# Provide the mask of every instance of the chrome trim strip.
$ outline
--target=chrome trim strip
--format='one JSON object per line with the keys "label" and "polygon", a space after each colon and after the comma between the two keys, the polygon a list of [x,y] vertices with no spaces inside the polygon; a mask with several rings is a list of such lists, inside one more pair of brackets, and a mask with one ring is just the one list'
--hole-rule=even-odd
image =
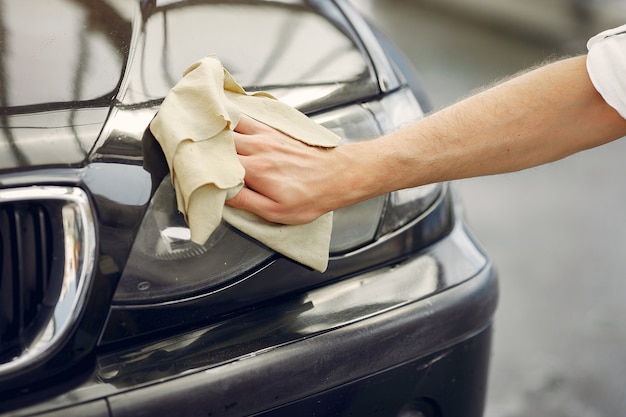
{"label": "chrome trim strip", "polygon": [[0,364],[0,376],[4,377],[44,360],[57,350],[73,328],[80,316],[93,275],[96,252],[96,233],[93,212],[87,195],[81,188],[54,186],[34,186],[0,190],[0,203],[23,201],[49,201],[62,202],[61,212],[64,246],[62,289],[49,320],[42,325],[32,343],[18,356],[9,362]]}

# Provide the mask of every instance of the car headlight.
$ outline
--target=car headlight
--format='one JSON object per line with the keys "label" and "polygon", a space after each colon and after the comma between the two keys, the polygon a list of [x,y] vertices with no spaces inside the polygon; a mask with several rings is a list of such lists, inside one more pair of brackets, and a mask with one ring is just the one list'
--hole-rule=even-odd
{"label": "car headlight", "polygon": [[[181,214],[176,209],[174,190],[167,175],[155,192],[140,228],[113,301],[118,304],[138,304],[170,302],[193,297],[234,283],[252,271],[260,269],[276,256],[274,252],[226,224],[220,225],[205,245],[194,244],[190,239],[190,234]],[[333,256],[349,256],[350,252],[371,244],[413,220],[425,211],[439,196],[441,188],[438,184],[393,192],[335,211],[330,248],[331,260]],[[317,115],[313,119],[335,132],[346,141],[368,140],[407,124],[423,116],[421,108],[409,90],[400,90],[379,100],[351,105]]]}

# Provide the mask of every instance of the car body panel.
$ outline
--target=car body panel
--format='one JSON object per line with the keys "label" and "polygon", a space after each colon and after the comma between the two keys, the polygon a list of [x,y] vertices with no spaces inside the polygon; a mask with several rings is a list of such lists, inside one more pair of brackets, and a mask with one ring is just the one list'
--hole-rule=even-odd
{"label": "car body panel", "polygon": [[[113,416],[135,415],[139,412],[154,408],[171,415],[250,415],[266,410],[272,404],[277,407],[439,352],[438,359],[431,359],[431,364],[444,357],[454,345],[472,338],[490,327],[497,300],[497,282],[493,269],[485,255],[477,250],[460,221],[449,236],[417,256],[404,262],[258,307],[248,312],[169,338],[163,338],[129,350],[117,350],[100,355],[91,376],[85,381],[74,381],[63,388],[64,393],[55,395],[55,387],[48,390],[49,400],[43,405],[22,409],[16,416],[107,399]],[[446,280],[457,281],[461,276],[471,278],[435,295],[431,292]],[[450,259],[465,259],[465,265],[450,263]],[[481,380],[487,377],[482,366],[477,372]],[[456,376],[462,379],[464,371]]]}
{"label": "car body panel", "polygon": [[[110,105],[117,94],[125,69],[131,36],[131,25],[128,19],[120,15],[104,2],[90,2],[42,1],[33,0],[25,2],[7,2],[2,4],[0,26],[2,32],[0,70],[0,117],[2,127],[0,131],[0,171],[43,165],[78,165],[85,161],[108,115]],[[107,26],[103,27],[100,23],[106,21],[95,17],[106,16]]]}
{"label": "car body panel", "polygon": [[[15,4],[0,0],[2,32],[0,70],[0,190],[39,185],[82,188],[92,209],[97,240],[91,283],[68,337],[46,355],[15,372],[0,372],[0,414],[10,416],[134,415],[144,412],[189,415],[285,415],[303,409],[319,414],[338,415],[336,402],[350,393],[371,393],[371,402],[402,381],[420,392],[395,396],[388,409],[410,410],[412,398],[425,406],[429,417],[450,409],[450,416],[478,417],[483,399],[491,322],[497,299],[497,282],[492,264],[468,232],[448,186],[438,186],[416,216],[359,247],[332,254],[327,272],[318,273],[272,252],[232,279],[179,297],[143,299],[119,297],[126,284],[136,287],[142,283],[125,279],[131,270],[141,277],[141,268],[130,255],[158,189],[168,181],[168,168],[161,150],[148,128],[163,98],[189,64],[210,53],[217,53],[229,71],[251,91],[265,90],[315,118],[356,107],[376,125],[371,135],[395,129],[394,106],[408,96],[417,104],[424,96],[397,49],[366,23],[345,0],[276,1],[32,0]],[[471,415],[445,404],[447,394],[462,391],[473,398]],[[14,66],[27,66],[30,58],[35,71],[20,73]],[[480,369],[468,373],[467,362],[476,359]],[[391,208],[390,199],[381,204],[381,219]],[[23,41],[26,53],[14,61]],[[441,381],[455,379],[461,382],[454,387]],[[357,402],[343,401],[347,411]],[[20,75],[26,77],[13,85],[9,82]],[[48,41],[52,49],[38,54]],[[438,382],[430,385],[430,369]],[[422,117],[425,103],[415,113]]]}
{"label": "car body panel", "polygon": [[[117,8],[98,0],[76,2],[32,0],[28,2],[10,2],[3,6],[3,59],[0,64],[2,138],[0,145],[0,170],[14,170],[23,167],[82,164],[91,153],[96,138],[101,137],[91,158],[115,157],[115,145],[120,141],[140,138],[132,127],[143,126],[155,113],[161,100],[180,78],[189,65],[207,55],[215,54],[242,85],[248,89],[269,91],[284,101],[307,112],[321,109],[379,94],[380,90],[374,66],[363,58],[363,46],[354,42],[354,37],[341,32],[340,27],[346,28],[345,17],[336,11],[333,18],[342,21],[343,26],[336,26],[312,4],[293,2],[170,2],[163,6],[150,2],[142,2],[142,8],[133,11],[132,2],[113,2]],[[102,128],[112,110],[111,123]],[[229,16],[239,16],[234,22]]]}

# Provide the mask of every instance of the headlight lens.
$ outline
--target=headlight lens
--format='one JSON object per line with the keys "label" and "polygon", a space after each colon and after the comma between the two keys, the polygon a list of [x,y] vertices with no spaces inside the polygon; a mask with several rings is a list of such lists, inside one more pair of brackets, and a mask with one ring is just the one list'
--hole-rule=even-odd
{"label": "headlight lens", "polygon": [[134,243],[125,269],[116,291],[114,301],[118,303],[132,303],[157,302],[189,297],[191,295],[222,284],[265,262],[274,254],[270,250],[225,224],[219,226],[203,246],[190,241],[190,233],[182,215],[177,211],[175,193],[169,174],[163,180],[153,196]]}
{"label": "headlight lens", "polygon": [[[275,255],[269,249],[225,224],[220,225],[205,245],[197,245],[190,241],[189,231],[182,217],[176,208],[174,191],[168,175],[156,190],[140,228],[114,298],[116,304],[140,304],[172,301],[192,297],[196,294],[205,294],[207,290],[230,284],[238,278],[268,262]],[[347,255],[352,251],[367,245],[403,226],[420,215],[439,195],[440,185],[434,185],[398,191],[335,211],[330,251],[332,256]],[[339,134],[346,141],[358,141],[374,138],[413,121],[423,116],[421,109],[412,94],[407,90],[401,90],[378,101],[351,105],[315,116],[316,121]]]}

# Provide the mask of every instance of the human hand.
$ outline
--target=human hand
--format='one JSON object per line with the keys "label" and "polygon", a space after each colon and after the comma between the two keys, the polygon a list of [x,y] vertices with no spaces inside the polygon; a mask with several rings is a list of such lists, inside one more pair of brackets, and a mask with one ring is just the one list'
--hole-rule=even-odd
{"label": "human hand", "polygon": [[254,213],[272,222],[287,224],[301,224],[310,222],[325,213],[333,210],[341,205],[336,190],[338,177],[341,176],[342,163],[341,152],[336,148],[324,148],[307,145],[243,114],[234,132],[234,140],[239,159],[245,170],[245,187],[234,197],[226,202],[227,205]]}

